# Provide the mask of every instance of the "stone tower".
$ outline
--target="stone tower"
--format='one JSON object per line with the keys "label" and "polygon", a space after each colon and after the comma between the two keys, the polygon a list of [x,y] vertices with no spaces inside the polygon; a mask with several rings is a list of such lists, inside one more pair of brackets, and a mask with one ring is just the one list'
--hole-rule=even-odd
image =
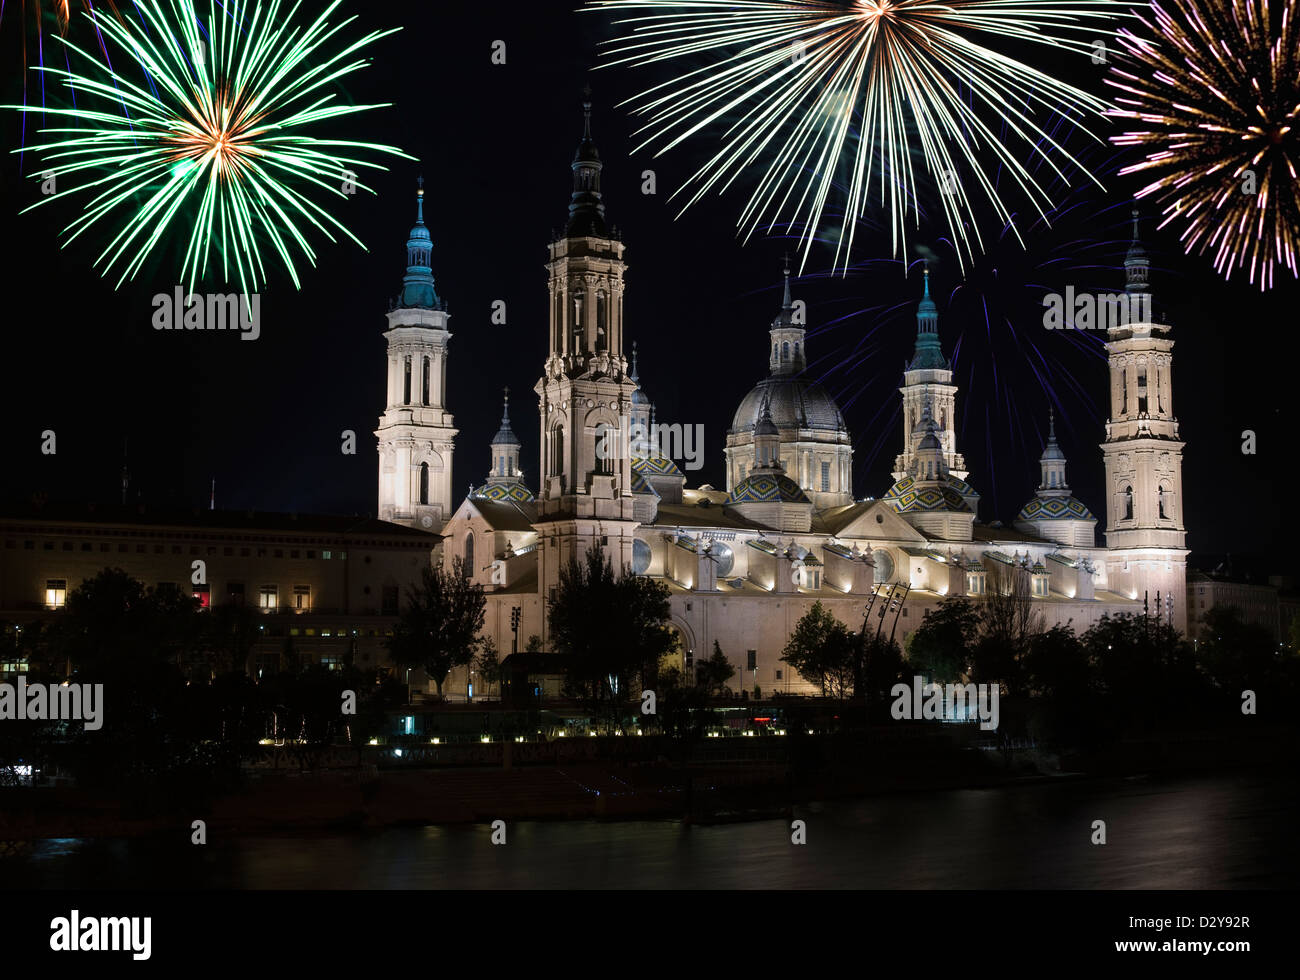
{"label": "stone tower", "polygon": [[388,313],[386,407],[376,431],[379,457],[378,514],[380,519],[437,532],[452,513],[452,454],[457,431],[445,406],[449,331],[447,310],[435,291],[431,267],[431,238],[423,217],[424,191],[422,177],[417,192],[417,219],[407,241],[407,267],[400,298]]}
{"label": "stone tower", "polygon": [[536,526],[539,536],[539,588],[544,602],[550,595],[562,567],[573,558],[581,561],[593,543],[601,547],[616,570],[631,565],[634,529],[631,454],[625,442],[636,384],[629,374],[623,346],[624,244],[608,226],[600,185],[602,163],[591,133],[591,102],[585,100],[583,134],[571,165],[573,184],[565,233],[549,245],[549,343],[543,376],[534,387],[539,399],[541,476]]}
{"label": "stone tower", "polygon": [[[1103,451],[1106,480],[1108,575],[1111,590],[1146,602],[1151,615],[1170,616],[1176,628],[1186,630],[1185,578],[1187,553],[1183,520],[1181,468],[1183,446],[1172,404],[1172,327],[1145,319],[1124,318],[1130,321],[1109,326],[1107,345],[1110,385],[1110,408]],[[1150,311],[1149,260],[1139,238],[1137,210],[1133,211],[1133,240],[1126,256],[1126,309]]]}

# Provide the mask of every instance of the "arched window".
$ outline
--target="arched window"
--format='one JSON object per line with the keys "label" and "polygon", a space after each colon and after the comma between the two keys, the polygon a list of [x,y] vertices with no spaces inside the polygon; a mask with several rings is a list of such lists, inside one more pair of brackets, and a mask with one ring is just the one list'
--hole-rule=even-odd
{"label": "arched window", "polygon": [[404,359],[404,387],[403,404],[411,404],[412,369],[412,364],[410,356]]}
{"label": "arched window", "polygon": [[1127,383],[1127,367],[1121,368],[1120,387],[1121,396],[1120,409],[1120,414],[1126,414],[1128,410]]}
{"label": "arched window", "polygon": [[799,356],[799,342],[794,342],[794,355],[797,360]]}
{"label": "arched window", "polygon": [[782,344],[781,360],[784,362],[789,360],[789,343],[787,342]]}
{"label": "arched window", "polygon": [[779,357],[779,349],[778,344],[774,342],[773,345],[772,356],[774,360]]}
{"label": "arched window", "polygon": [[1160,519],[1168,519],[1169,515],[1167,511],[1166,503],[1168,490],[1162,485],[1158,492],[1158,513]]}
{"label": "arched window", "polygon": [[614,431],[608,424],[602,423],[596,427],[595,450],[596,457],[595,464],[596,472],[603,475],[612,475],[615,471],[615,458],[618,452]]}
{"label": "arched window", "polygon": [[1123,520],[1131,520],[1133,517],[1133,493],[1131,487],[1126,486],[1122,491],[1123,499]]}
{"label": "arched window", "polygon": [[420,464],[419,489],[419,503],[426,506],[429,502],[429,469],[427,461]]}
{"label": "arched window", "polygon": [[474,538],[473,531],[467,533],[464,549],[464,553],[465,571],[467,576],[473,576],[475,571]]}
{"label": "arched window", "polygon": [[426,355],[423,359],[422,370],[422,404],[426,406],[430,405],[430,387],[431,365],[430,358]]}
{"label": "arched window", "polygon": [[606,351],[607,321],[607,313],[608,305],[606,293],[600,290],[597,294],[597,324],[596,347],[597,351]]}
{"label": "arched window", "polygon": [[562,475],[564,467],[564,431],[561,426],[557,426],[552,430],[551,439],[551,450],[549,462],[549,475],[555,476]]}

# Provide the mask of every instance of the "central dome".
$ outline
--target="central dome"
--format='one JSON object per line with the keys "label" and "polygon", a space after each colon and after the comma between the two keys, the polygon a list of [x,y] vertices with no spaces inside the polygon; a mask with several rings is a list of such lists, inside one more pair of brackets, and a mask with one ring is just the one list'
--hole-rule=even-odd
{"label": "central dome", "polygon": [[769,410],[774,423],[782,433],[794,429],[814,429],[847,431],[843,416],[834,400],[819,383],[799,377],[777,376],[762,380],[744,397],[734,416],[731,432],[738,434],[751,430],[759,420],[765,396],[769,398]]}

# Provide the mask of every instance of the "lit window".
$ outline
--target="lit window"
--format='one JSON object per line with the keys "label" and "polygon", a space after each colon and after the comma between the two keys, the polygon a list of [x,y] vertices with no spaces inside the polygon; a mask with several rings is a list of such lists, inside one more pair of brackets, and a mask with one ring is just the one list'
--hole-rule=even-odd
{"label": "lit window", "polygon": [[295,585],[293,590],[294,594],[294,609],[298,612],[302,612],[309,611],[311,607],[311,599],[310,586],[306,585]]}
{"label": "lit window", "polygon": [[45,602],[48,609],[57,609],[63,607],[66,602],[66,580],[47,580]]}
{"label": "lit window", "polygon": [[278,586],[274,585],[263,585],[260,589],[260,608],[265,612],[270,612],[275,611],[278,607]]}

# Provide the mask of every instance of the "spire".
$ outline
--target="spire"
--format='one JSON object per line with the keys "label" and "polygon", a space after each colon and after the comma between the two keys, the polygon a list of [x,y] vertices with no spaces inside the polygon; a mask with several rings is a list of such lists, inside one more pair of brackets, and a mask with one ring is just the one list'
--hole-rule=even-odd
{"label": "spire", "polygon": [[[1068,491],[1065,475],[1066,458],[1057,441],[1054,426],[1054,409],[1049,409],[1049,432],[1046,444],[1040,458],[1041,480],[1039,495],[1066,495]],[[1053,491],[1065,493],[1052,494]]]}
{"label": "spire", "polygon": [[759,418],[754,427],[754,465],[751,471],[779,471],[782,467],[779,456],[780,438],[779,431],[773,421],[770,411],[770,387],[764,394]]}
{"label": "spire", "polygon": [[800,373],[806,367],[805,344],[805,329],[803,323],[797,320],[795,306],[791,296],[789,254],[784,257],[783,270],[784,278],[782,308],[770,325],[771,349],[769,364],[772,375],[786,375]]}
{"label": "spire", "polygon": [[434,288],[434,281],[431,271],[431,236],[424,222],[423,208],[424,198],[424,179],[421,175],[418,179],[417,200],[417,219],[408,236],[407,249],[407,269],[403,281],[403,288],[399,304],[401,308],[441,309],[441,304]]}
{"label": "spire", "polygon": [[1127,280],[1126,291],[1130,293],[1146,292],[1149,287],[1149,257],[1140,239],[1139,224],[1139,210],[1135,207],[1131,210],[1132,218],[1132,240],[1124,262]]}
{"label": "spire", "polygon": [[638,357],[638,350],[637,343],[634,339],[632,346],[632,369],[630,375],[630,379],[639,386]]}
{"label": "spire", "polygon": [[573,174],[573,186],[565,235],[569,237],[587,236],[606,237],[605,209],[600,188],[600,177],[603,165],[591,134],[591,91],[589,86],[584,86],[583,95],[584,124],[582,138],[576,150],[571,167]]}
{"label": "spire", "polygon": [[518,447],[520,443],[518,438],[512,429],[508,413],[509,388],[505,387],[503,398],[503,413],[499,430],[492,440],[492,446],[510,445]]}
{"label": "spire", "polygon": [[906,370],[948,370],[948,364],[943,355],[938,332],[938,316],[937,307],[931,296],[930,283],[930,272],[927,261],[924,268],[923,279],[923,296],[918,305],[917,316],[917,333],[913,358]]}

